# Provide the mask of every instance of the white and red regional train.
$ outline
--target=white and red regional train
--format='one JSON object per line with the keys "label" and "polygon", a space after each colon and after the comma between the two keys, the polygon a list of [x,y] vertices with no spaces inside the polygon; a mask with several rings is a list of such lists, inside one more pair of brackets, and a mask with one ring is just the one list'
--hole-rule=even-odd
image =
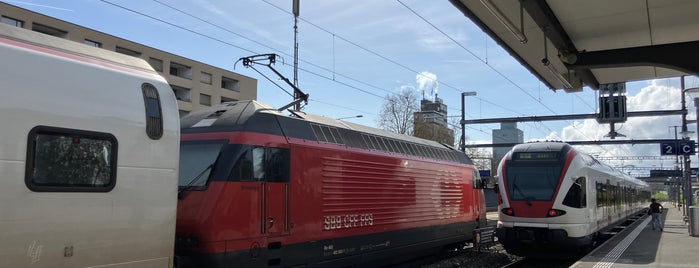
{"label": "white and red regional train", "polygon": [[572,252],[592,246],[600,233],[644,209],[650,200],[650,190],[648,184],[600,162],[591,156],[576,150],[570,144],[555,142],[540,142],[516,145],[502,160],[498,169],[498,198],[499,219],[496,229],[496,234],[500,242],[508,252],[519,255],[543,257],[553,257],[555,252],[567,251]]}
{"label": "white and red regional train", "polygon": [[373,265],[398,257],[427,252],[471,240],[472,230],[485,222],[485,206],[481,181],[475,166],[465,154],[438,143],[299,112],[289,116],[254,101],[227,103],[191,114],[180,121],[175,95],[165,80],[143,60],[35,32],[0,24],[0,129],[0,267],[285,267],[290,266],[341,267]]}

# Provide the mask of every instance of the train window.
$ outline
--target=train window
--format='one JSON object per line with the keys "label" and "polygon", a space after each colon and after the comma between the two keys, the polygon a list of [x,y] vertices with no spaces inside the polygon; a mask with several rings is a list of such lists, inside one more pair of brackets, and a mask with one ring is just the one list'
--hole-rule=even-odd
{"label": "train window", "polygon": [[318,141],[327,142],[327,140],[325,136],[322,131],[320,126],[315,124],[311,124],[312,129]]}
{"label": "train window", "polygon": [[265,148],[263,147],[253,147],[252,150],[252,159],[253,175],[253,179],[259,181],[264,179],[265,175]]}
{"label": "train window", "polygon": [[179,186],[191,188],[196,187],[202,187],[206,185],[214,165],[224,145],[229,142],[226,140],[212,140],[210,141],[185,141],[180,143],[179,178]]}
{"label": "train window", "polygon": [[408,149],[410,149],[410,154],[415,155],[415,156],[419,155],[419,150],[418,152],[417,147],[414,143],[410,143],[409,145],[408,143]]}
{"label": "train window", "polygon": [[342,138],[340,134],[340,133],[337,128],[333,127],[329,129],[331,130],[330,131],[335,140],[335,143],[340,144],[345,144],[345,143]]}
{"label": "train window", "polygon": [[368,149],[374,149],[374,147],[369,136],[365,134],[361,134],[362,139],[367,146]]}
{"label": "train window", "polygon": [[163,134],[163,123],[161,105],[157,89],[153,85],[145,82],[142,86],[142,91],[145,105],[146,123],[146,132],[149,138],[156,140],[160,139]]}
{"label": "train window", "polygon": [[247,146],[241,153],[234,165],[228,179],[235,181],[259,181],[282,182],[288,182],[290,177],[290,153],[289,149],[269,147],[251,146]]}
{"label": "train window", "polygon": [[253,169],[252,152],[249,148],[241,151],[236,161],[230,174],[229,175],[229,179],[235,181],[253,181]]}
{"label": "train window", "polygon": [[40,192],[107,192],[114,188],[116,180],[117,140],[112,134],[71,129],[41,126],[37,126],[30,131],[28,139],[27,156],[25,170],[25,183],[30,190]]}
{"label": "train window", "polygon": [[389,150],[392,152],[397,153],[399,153],[398,145],[394,139],[388,139],[386,140],[389,146]]}
{"label": "train window", "polygon": [[513,200],[542,201],[547,201],[552,199],[556,191],[562,170],[562,165],[517,165],[513,164],[507,166],[505,171],[506,177],[508,193]]}
{"label": "train window", "polygon": [[424,146],[420,145],[416,145],[416,148],[419,156],[425,157],[429,157],[427,151]]}
{"label": "train window", "polygon": [[420,146],[421,150],[425,151],[423,156],[429,158],[436,158],[436,154],[434,153],[434,149],[430,147],[424,146]]}
{"label": "train window", "polygon": [[610,195],[611,195],[609,185],[607,185],[602,183],[598,183],[596,184],[597,192],[597,206],[599,207],[609,205],[611,200]]}
{"label": "train window", "polygon": [[320,128],[326,139],[325,141],[329,143],[337,143],[331,132],[329,127],[325,126],[320,126]]}
{"label": "train window", "polygon": [[377,139],[379,149],[383,151],[388,151],[388,148],[383,137],[378,137],[377,135],[376,139]]}
{"label": "train window", "polygon": [[575,208],[582,208],[586,207],[586,177],[580,177],[575,179],[568,191],[563,201],[563,205]]}
{"label": "train window", "polygon": [[365,149],[368,149],[367,145],[364,140],[362,135],[359,132],[346,129],[338,129],[338,134],[342,134],[341,138],[343,142],[349,146]]}
{"label": "train window", "polygon": [[442,160],[445,158],[443,152],[443,150],[439,149],[434,149],[435,152],[437,157],[435,158]]}
{"label": "train window", "polygon": [[430,147],[427,147],[428,151],[431,153],[431,157],[435,159],[441,159],[440,151],[438,149]]}
{"label": "train window", "polygon": [[379,141],[376,136],[370,135],[369,137],[372,143],[373,149],[377,150],[381,150],[381,148],[379,144]]}
{"label": "train window", "polygon": [[405,142],[400,141],[399,143],[400,147],[400,150],[403,154],[410,155],[410,152],[408,148],[408,144]]}
{"label": "train window", "polygon": [[448,153],[448,151],[444,149],[439,149],[440,155],[442,160],[449,160]]}
{"label": "train window", "polygon": [[392,141],[393,140],[389,139],[384,138],[383,140],[386,145],[386,149],[388,149],[385,151],[391,152],[395,152],[395,149],[392,143]]}
{"label": "train window", "polygon": [[267,154],[266,159],[265,167],[266,171],[266,176],[265,180],[272,182],[288,182],[290,178],[290,153],[289,149],[279,148],[275,148],[269,147],[266,151]]}

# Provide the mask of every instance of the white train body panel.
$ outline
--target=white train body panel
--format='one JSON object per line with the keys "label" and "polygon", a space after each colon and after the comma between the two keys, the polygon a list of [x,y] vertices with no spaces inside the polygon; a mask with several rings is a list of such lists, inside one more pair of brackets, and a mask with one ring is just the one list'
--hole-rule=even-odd
{"label": "white train body panel", "polygon": [[[172,267],[174,247],[179,143],[179,121],[176,100],[170,87],[146,62],[140,59],[21,29],[0,24],[0,156],[0,267]],[[143,87],[144,82],[153,86],[159,96],[162,131],[158,139],[149,138],[146,131],[147,121]],[[83,160],[87,165],[54,173],[62,160],[52,155],[70,158],[65,163],[66,168]],[[73,181],[70,174],[94,178],[90,183]],[[82,152],[78,148],[90,148],[96,151]],[[99,161],[93,168],[90,161]],[[60,178],[66,178],[62,185]]]}
{"label": "white train body panel", "polygon": [[644,208],[650,198],[647,184],[599,162],[591,156],[578,152],[567,144],[546,142],[517,145],[504,157],[498,170],[499,220],[497,226],[497,232],[500,240],[508,251],[521,255],[529,255],[536,252],[538,247],[581,247],[590,245],[598,233]]}

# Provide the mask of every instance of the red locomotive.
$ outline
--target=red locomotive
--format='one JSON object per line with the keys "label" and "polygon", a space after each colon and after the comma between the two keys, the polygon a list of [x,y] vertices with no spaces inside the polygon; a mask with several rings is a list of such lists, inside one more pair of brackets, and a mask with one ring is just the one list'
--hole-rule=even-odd
{"label": "red locomotive", "polygon": [[253,100],[226,103],[195,112],[181,119],[180,189],[177,220],[176,256],[179,267],[224,267],[313,266],[344,267],[361,264],[388,264],[400,257],[424,254],[471,240],[473,229],[484,225],[486,212],[481,181],[475,166],[465,154],[436,142],[388,132],[360,125],[296,111],[289,116]]}

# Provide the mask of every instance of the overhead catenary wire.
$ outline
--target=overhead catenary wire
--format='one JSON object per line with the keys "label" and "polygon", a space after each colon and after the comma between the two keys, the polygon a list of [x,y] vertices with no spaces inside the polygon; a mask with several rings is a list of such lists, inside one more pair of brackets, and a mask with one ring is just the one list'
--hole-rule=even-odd
{"label": "overhead catenary wire", "polygon": [[[302,17],[299,17],[300,20],[312,26],[333,36],[333,37],[346,42],[362,50],[378,57],[386,61],[402,68],[411,72],[426,78],[432,80],[432,78],[425,76],[418,71],[397,61],[387,57],[378,52],[377,52],[348,39],[314,23]],[[290,14],[292,13],[283,8],[276,5],[266,0],[261,1],[281,11]],[[524,113],[518,112],[496,103],[490,102],[490,104],[496,107],[504,109],[521,115],[525,115]],[[442,81],[440,84],[459,93],[464,92],[456,87]],[[478,99],[482,98],[476,97]]]}
{"label": "overhead catenary wire", "polygon": [[[124,9],[129,11],[169,25],[216,41],[237,48],[253,53],[258,53],[250,49],[245,48],[212,36],[200,33],[161,19],[147,15],[144,13],[115,4],[105,0],[101,1]],[[346,82],[339,81],[333,77],[329,77],[325,75],[302,68],[303,71],[318,77],[333,81],[341,85],[355,89],[362,92],[385,100],[386,98],[384,97],[362,88]],[[376,88],[387,92],[391,92],[382,88],[351,77],[338,74],[339,77],[344,77],[355,82],[374,88]],[[522,114],[518,112],[482,98],[477,98],[494,106]],[[180,9],[174,9],[188,16],[194,17],[203,22],[215,25],[215,24],[199,18],[189,13],[185,12]],[[333,69],[333,70],[305,61],[309,64],[334,74],[337,72]],[[224,29],[228,32],[232,33],[232,31],[218,25],[214,27]],[[340,36],[339,40],[349,41],[349,39]],[[440,83],[445,86],[449,86],[448,83]],[[279,51],[268,46],[265,47]],[[350,43],[359,46],[354,42],[350,42]],[[162,3],[162,1],[155,1],[158,3]],[[175,8],[173,7],[165,4],[170,8]],[[255,41],[252,39],[246,38],[248,40]],[[546,128],[549,128],[545,125],[542,125]],[[237,35],[242,37],[242,35],[237,34]],[[262,43],[256,42],[255,43],[261,44]],[[305,20],[303,21],[307,22],[309,21]],[[281,54],[287,54],[282,52]]]}
{"label": "overhead catenary wire", "polygon": [[[540,98],[535,97],[511,79],[491,65],[485,60],[482,59],[470,50],[462,45],[457,41],[434,24],[432,23],[413,9],[408,6],[400,0],[397,0],[399,3],[410,11],[415,15],[421,19],[454,43],[466,51],[487,66],[492,70],[502,77],[528,96],[541,105],[553,114],[558,115],[555,111],[543,103]],[[592,139],[584,133],[576,128],[573,128],[588,139]],[[573,123],[568,120],[564,120],[569,123]],[[541,123],[542,126],[549,128],[542,123]],[[553,132],[550,128],[548,129]],[[603,150],[607,151],[606,149]]]}
{"label": "overhead catenary wire", "polygon": [[[204,19],[178,8],[158,0],[152,0],[155,2],[190,17],[227,32],[264,47],[275,51],[285,55],[290,56],[289,54],[257,41],[212,22]],[[335,38],[338,38],[372,54],[426,78],[432,79],[423,75],[419,72],[400,63],[362,46],[348,39],[338,35],[305,19],[300,17],[301,20],[333,36],[333,49]],[[337,82],[345,86],[349,84],[340,82],[335,79],[335,75],[348,79],[354,82],[392,94],[393,92],[387,90],[381,87],[373,85],[363,81],[336,72],[333,58],[333,68],[329,69],[313,63],[303,60],[299,60],[305,63],[333,74],[332,80],[320,74],[301,68],[304,71],[329,80]],[[496,107],[522,115],[526,115],[522,113],[493,102],[484,99],[479,97],[475,97]],[[371,95],[384,99],[383,97],[357,87],[349,86],[352,88]],[[265,0],[262,1],[286,13],[292,14],[284,9]],[[446,83],[442,82],[440,83],[461,93],[461,91]],[[473,56],[478,58],[476,55],[469,51]],[[544,125],[549,131],[553,130]],[[454,109],[449,109],[453,111],[459,111]],[[155,19],[159,21],[164,22],[163,20]],[[175,26],[174,24],[169,23],[167,24]],[[156,19],[148,15],[147,17]],[[203,36],[208,35],[199,34]],[[143,14],[138,12],[134,13]]]}
{"label": "overhead catenary wire", "polygon": [[[387,100],[386,98],[352,85],[336,80],[335,75],[348,79],[366,86],[384,91],[390,93],[394,93],[385,89],[351,77],[336,72],[333,58],[333,68],[329,69],[305,60],[299,60],[314,67],[333,73],[333,77],[329,78],[322,75],[303,68],[299,68],[304,71],[312,74],[318,77],[324,78],[367,94]],[[246,40],[284,55],[293,56],[289,54],[245,36],[229,29],[207,20],[201,18],[195,15],[173,6],[158,0],[152,0],[155,2],[178,12],[214,27],[235,35]],[[502,109],[522,115],[524,114],[491,101],[479,97],[475,97],[478,99],[489,104]],[[335,38],[338,38],[334,33],[304,19],[301,20],[332,35],[333,49],[335,45]],[[370,50],[361,46],[342,37],[339,37],[342,40],[361,48],[366,51],[370,51]],[[282,8],[263,0],[266,3],[286,13],[290,13]],[[370,53],[380,56],[391,62],[395,62],[375,52],[371,51]],[[417,72],[399,63],[398,65],[409,69],[410,71]],[[542,125],[550,131],[554,131],[544,125]],[[133,12],[135,11],[125,8],[123,8]],[[208,37],[208,35],[200,34],[203,36]],[[134,13],[141,14],[139,11]],[[275,84],[276,86],[281,88],[279,85]],[[152,18],[150,15],[146,17]],[[119,7],[119,5],[113,4],[114,5]],[[167,24],[175,26],[170,23]],[[441,84],[449,86],[444,83]],[[160,19],[155,20],[162,21]]]}
{"label": "overhead catenary wire", "polygon": [[[204,34],[175,24],[149,15],[109,1],[107,0],[100,0],[100,1],[125,10],[160,22],[171,26],[197,35],[206,38],[234,47],[253,54],[260,54],[259,52],[248,49],[209,35]],[[385,97],[349,84],[318,73],[304,68],[300,68],[298,69],[318,77],[326,79],[347,87],[358,90],[367,94],[386,100]],[[345,77],[353,81],[385,91],[390,92],[386,90],[355,79],[353,78]],[[265,46],[270,49],[277,50],[271,47]],[[252,39],[246,38],[246,40],[254,41]],[[186,13],[190,16],[196,17],[196,16]],[[337,75],[344,77],[343,75],[339,74]],[[289,64],[283,63],[284,66]],[[179,12],[184,12],[178,9]],[[323,67],[315,65],[320,68]],[[283,54],[289,54],[281,52]],[[243,35],[235,34],[241,36]],[[257,42],[255,43],[262,44]]]}

